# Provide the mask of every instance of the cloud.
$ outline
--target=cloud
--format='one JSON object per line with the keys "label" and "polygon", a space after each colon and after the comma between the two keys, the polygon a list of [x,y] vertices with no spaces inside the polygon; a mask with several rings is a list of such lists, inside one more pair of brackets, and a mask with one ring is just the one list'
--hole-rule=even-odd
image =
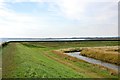
{"label": "cloud", "polygon": [[119,24],[117,22],[118,18],[117,20],[118,16],[118,8],[117,3],[114,3],[108,2],[106,3],[97,3],[93,5],[91,4],[93,6],[87,7],[89,8],[85,10],[87,11],[85,18],[86,16],[86,20],[91,21],[89,22],[94,21],[95,21],[95,24],[99,23],[100,24],[105,24],[103,25],[108,24],[114,24],[112,23],[117,24]]}
{"label": "cloud", "polygon": [[7,5],[4,3],[0,3],[0,29],[1,27],[0,32],[0,37],[19,37],[21,34],[23,30],[23,33],[25,29],[28,28],[33,27],[29,25],[31,25],[31,23],[34,23],[34,19],[35,21],[34,17],[33,17],[29,15],[22,14],[18,14],[11,10],[5,7]]}
{"label": "cloud", "polygon": [[[28,14],[18,13],[11,9],[7,8],[7,4],[3,2],[3,4],[1,1],[0,6],[0,37],[15,37],[19,38],[23,37],[21,38],[26,37],[48,37],[50,36],[52,31],[55,31],[56,30],[51,30],[51,28],[49,31],[49,29],[51,26],[51,24],[47,17],[40,15],[42,16],[37,16],[33,14],[33,15]],[[55,29],[55,26],[51,27],[54,28]],[[54,32],[52,34],[53,36]]]}
{"label": "cloud", "polygon": [[[119,0],[101,0],[99,1],[93,0],[54,0],[1,0],[0,5],[0,37],[40,37],[40,36],[44,37],[51,36],[53,37],[58,35],[59,36],[63,36],[64,33],[67,37],[68,36],[73,35],[71,36],[78,35],[89,35],[87,36],[94,35],[115,35],[118,33],[117,30],[118,29],[117,26],[117,1]],[[74,24],[71,26],[66,23],[55,25],[51,23],[52,24],[47,24],[49,23],[53,20],[51,19],[47,21],[46,22],[47,18],[44,20],[45,17],[39,16],[39,17],[33,14],[34,15],[18,13],[13,10],[6,7],[7,6],[6,2],[14,3],[27,2],[37,2],[38,6],[42,6],[39,4],[44,3],[42,4],[47,3],[49,4],[48,11],[49,12],[54,12],[56,13],[51,15],[55,16],[55,15],[64,17],[67,20],[71,20],[78,22],[78,24]],[[66,27],[58,29],[58,25],[60,26],[64,25]],[[64,29],[68,29],[68,32],[64,31]],[[104,26],[106,30],[103,30]],[[54,28],[54,30],[53,30],[49,28]],[[72,31],[75,30],[76,30],[76,32]],[[76,27],[77,29],[73,28]],[[107,32],[105,31],[108,30]],[[65,22],[64,20],[63,22]],[[69,24],[71,24],[70,22]]]}
{"label": "cloud", "polygon": [[[52,11],[57,11],[57,10],[52,10],[54,9],[56,9],[55,7],[57,6],[57,9],[59,9],[58,12],[59,10],[59,14],[60,14],[65,17],[69,19],[77,20],[81,20],[82,18],[86,18],[85,11],[86,13],[87,7],[90,3],[101,3],[105,2],[109,3],[111,2],[113,4],[117,4],[118,0],[102,0],[98,1],[94,0],[11,0],[13,1],[9,0],[6,0],[6,2],[16,3],[17,2],[32,2],[45,3],[45,2],[49,3],[49,9],[47,10]],[[100,20],[105,19],[105,15],[106,17],[107,19],[107,16],[110,17],[107,12],[111,12],[108,8],[108,7],[112,7],[110,6],[112,5],[106,4],[106,6],[101,7],[100,11],[101,11],[99,14],[93,17],[93,18],[96,17],[96,20]],[[102,9],[105,11],[106,11],[105,14],[103,13],[103,15],[98,15],[101,14],[101,12],[103,12]],[[1,0],[3,1],[5,0]]]}
{"label": "cloud", "polygon": [[78,18],[82,17],[83,13],[84,15],[85,8],[87,4],[87,2],[82,2],[79,0],[58,0],[57,5],[58,5],[60,10],[64,17],[66,17],[70,19],[80,19]]}
{"label": "cloud", "polygon": [[[74,20],[78,20],[82,21],[84,19],[88,20],[93,19],[96,21],[98,21],[98,22],[110,20],[110,18],[115,17],[117,15],[117,11],[118,5],[117,7],[118,3],[117,4],[118,0],[102,0],[98,1],[94,0],[50,0],[52,1],[45,0],[41,0],[42,3],[42,1],[44,2],[48,2],[48,3],[52,5],[50,6],[56,7],[57,5],[57,9],[60,9],[56,11],[59,11],[59,14],[69,19]],[[95,14],[93,16],[89,16],[87,15],[91,13],[91,11],[90,10],[93,9],[94,13],[91,14]],[[91,4],[93,5],[92,9],[91,6],[89,9],[89,5]],[[51,10],[49,9],[50,11],[54,11],[52,7]],[[89,12],[87,13],[86,14],[87,10],[89,10]],[[102,4],[100,5],[94,5],[96,4]],[[54,9],[56,9],[55,7]],[[106,5],[103,5],[104,4]],[[115,8],[112,8],[113,7]]]}

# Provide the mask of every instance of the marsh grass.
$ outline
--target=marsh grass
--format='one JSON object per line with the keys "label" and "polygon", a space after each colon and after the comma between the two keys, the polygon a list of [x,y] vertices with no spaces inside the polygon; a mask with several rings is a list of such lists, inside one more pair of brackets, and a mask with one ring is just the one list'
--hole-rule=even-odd
{"label": "marsh grass", "polygon": [[120,60],[119,59],[120,53],[118,51],[118,47],[97,47],[99,48],[95,47],[97,48],[83,48],[81,52],[81,55],[93,58],[107,62],[114,64],[120,65]]}

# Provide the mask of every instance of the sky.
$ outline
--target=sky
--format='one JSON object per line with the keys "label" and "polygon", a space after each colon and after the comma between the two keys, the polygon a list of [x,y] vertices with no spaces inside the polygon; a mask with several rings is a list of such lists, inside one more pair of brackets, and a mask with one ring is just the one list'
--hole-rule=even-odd
{"label": "sky", "polygon": [[0,38],[52,38],[79,37],[101,37],[114,36],[118,36],[118,0],[0,0]]}

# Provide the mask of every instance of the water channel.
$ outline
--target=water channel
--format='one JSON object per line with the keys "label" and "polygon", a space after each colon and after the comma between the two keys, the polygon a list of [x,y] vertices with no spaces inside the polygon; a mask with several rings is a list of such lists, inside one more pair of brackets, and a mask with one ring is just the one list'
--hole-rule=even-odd
{"label": "water channel", "polygon": [[80,55],[80,52],[73,52],[69,53],[64,53],[70,56],[75,57],[79,59],[81,59],[87,62],[94,64],[98,64],[108,68],[111,69],[118,71],[118,70],[120,67],[120,66],[119,66],[109,63],[98,60],[91,58]]}

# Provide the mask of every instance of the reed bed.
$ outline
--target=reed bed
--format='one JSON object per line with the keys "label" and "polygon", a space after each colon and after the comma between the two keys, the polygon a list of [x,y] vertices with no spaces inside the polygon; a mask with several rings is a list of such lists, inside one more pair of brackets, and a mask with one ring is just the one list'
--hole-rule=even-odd
{"label": "reed bed", "polygon": [[80,54],[84,56],[90,57],[93,58],[107,62],[115,64],[120,65],[120,58],[119,60],[120,55],[119,51],[119,47],[96,47],[92,48],[83,48]]}

